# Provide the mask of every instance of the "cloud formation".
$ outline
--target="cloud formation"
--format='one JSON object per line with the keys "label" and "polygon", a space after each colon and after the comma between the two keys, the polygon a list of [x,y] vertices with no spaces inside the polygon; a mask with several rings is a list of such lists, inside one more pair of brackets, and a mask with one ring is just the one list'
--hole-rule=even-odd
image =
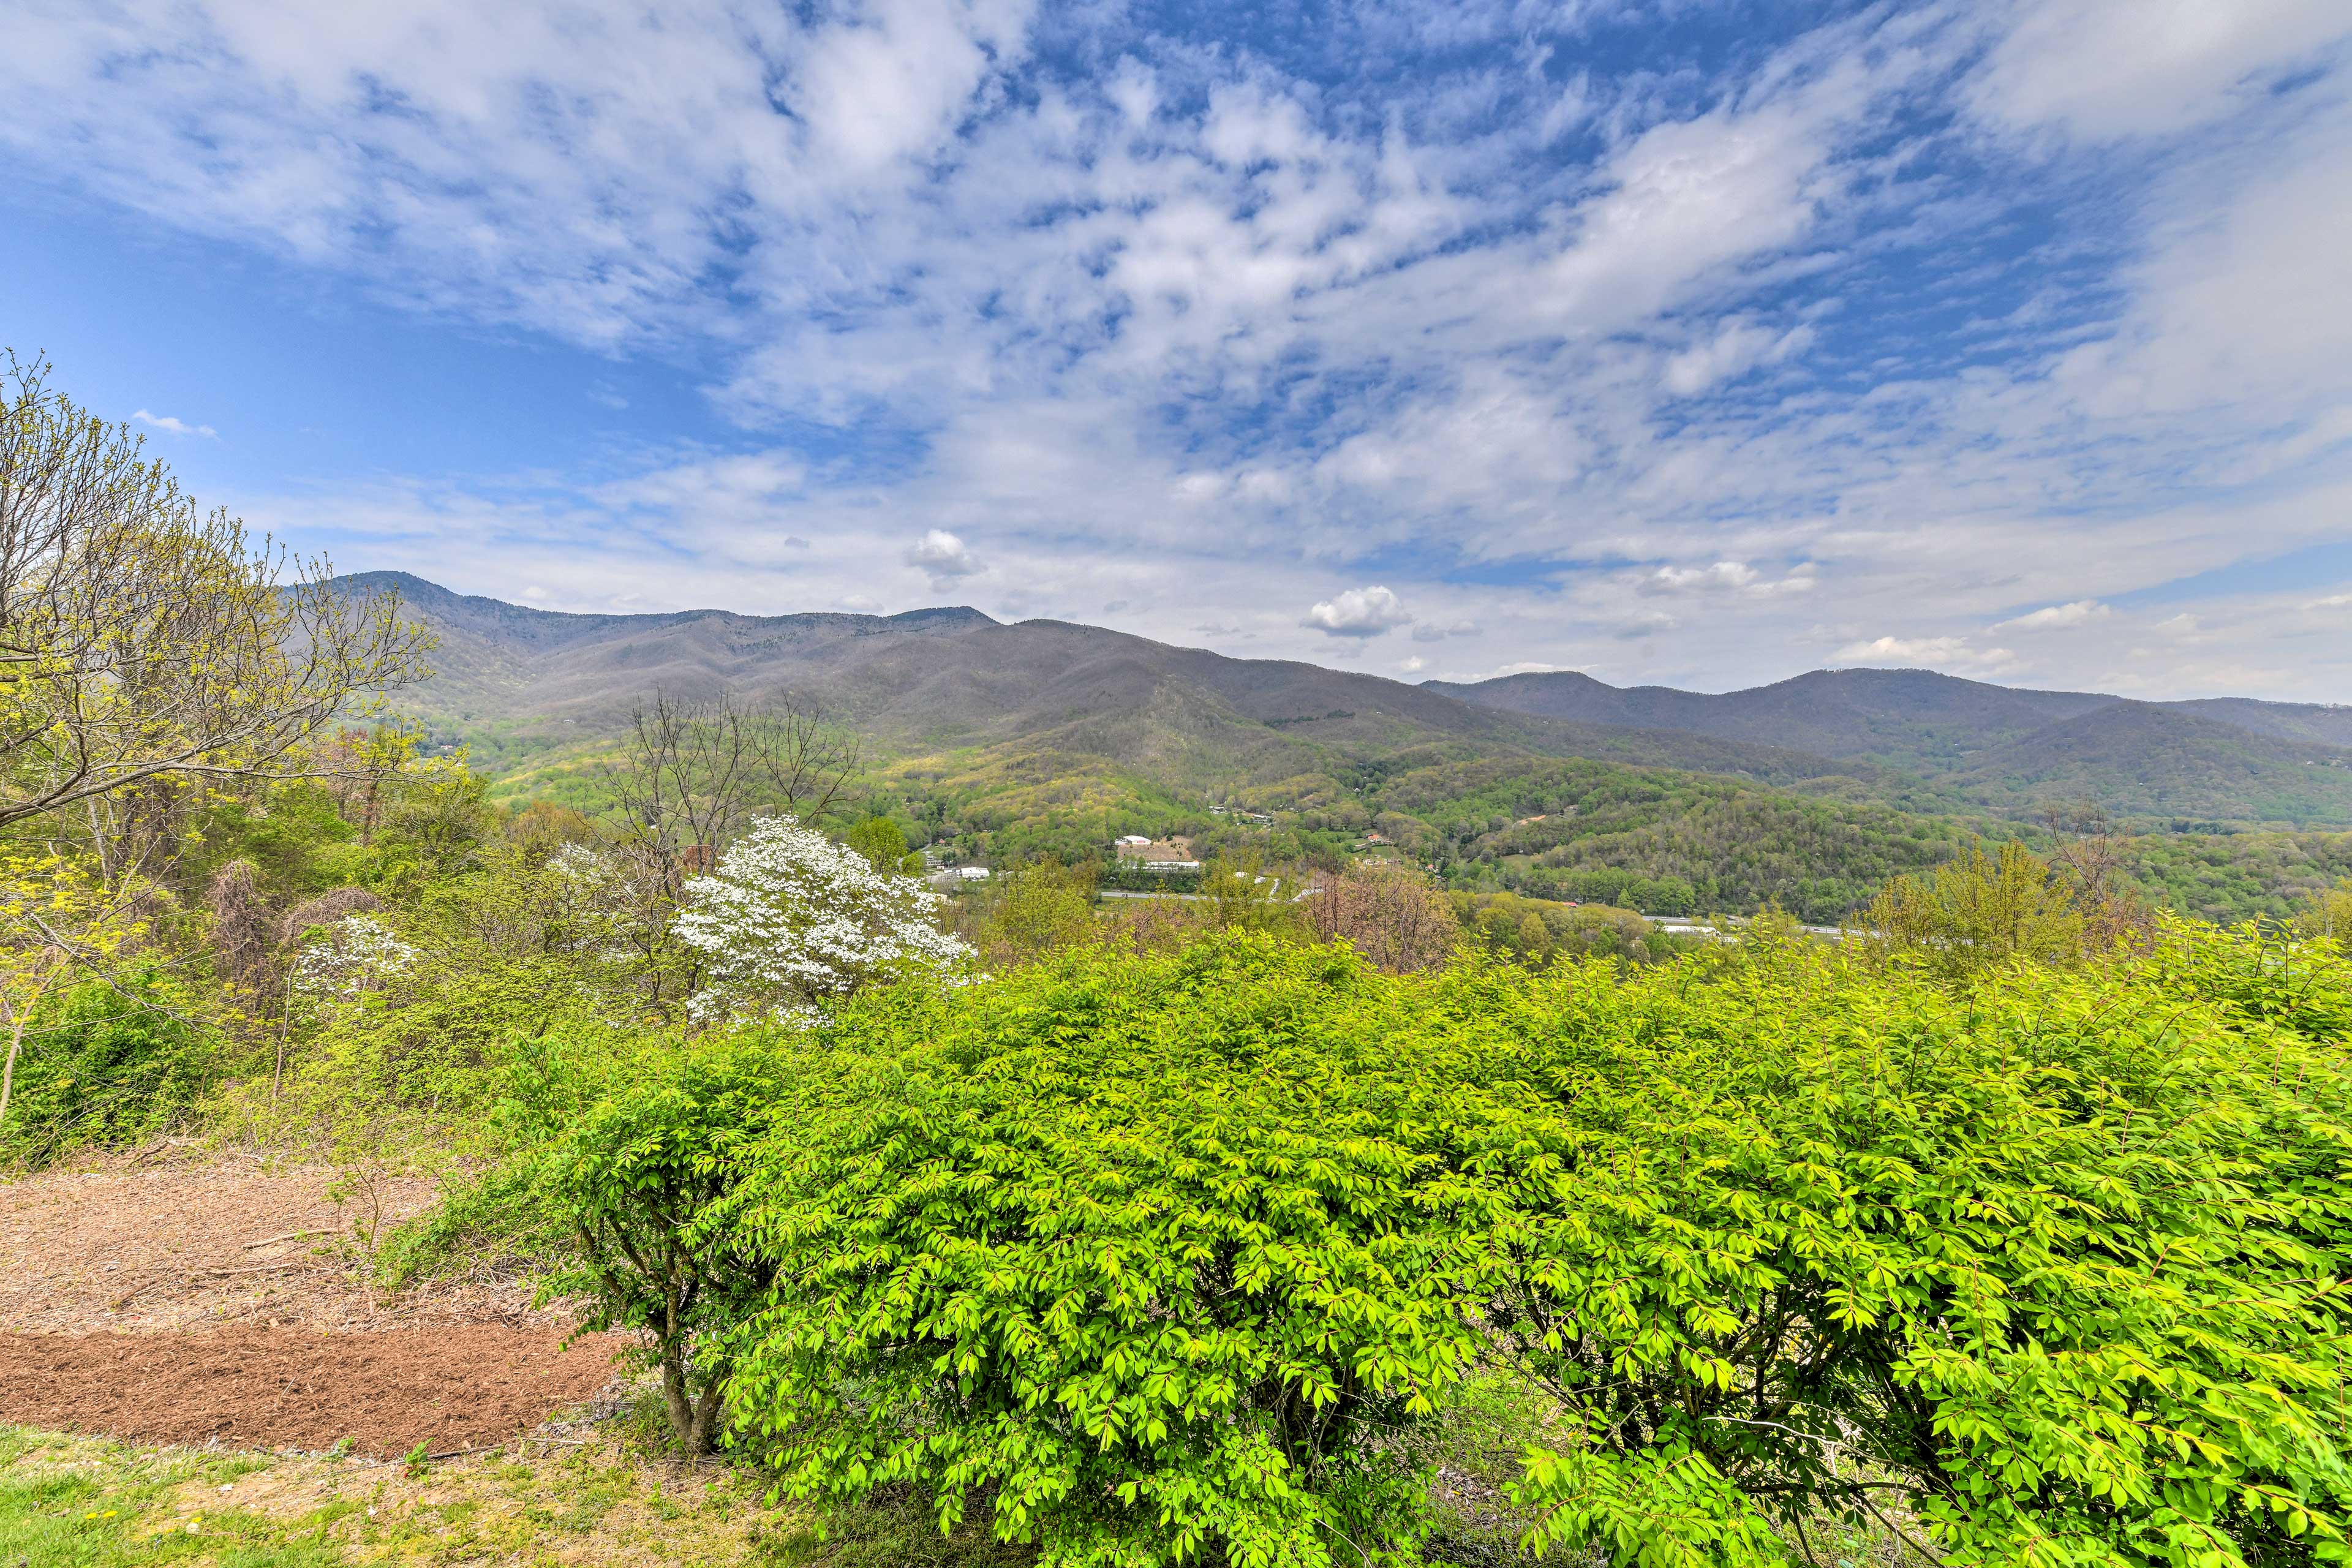
{"label": "cloud formation", "polygon": [[[816,607],[956,591],[1000,615],[1108,613],[1145,634],[1276,655],[1328,649],[1407,626],[1441,676],[1501,658],[1717,687],[1868,658],[2168,695],[2226,678],[2273,695],[2352,696],[2352,653],[2317,624],[2352,563],[2282,583],[2260,565],[2339,543],[2351,494],[2352,16],[2326,0],[2012,0],[1990,5],[1835,4],[1727,35],[1684,5],[1340,5],[1307,16],[1035,5],[1032,0],[690,0],[653,11],[542,0],[292,12],[255,0],[33,0],[12,18],[0,151],[13,173],[334,281],[436,331],[514,333],[629,362],[691,363],[723,436],[597,383],[580,394],[633,422],[593,472],[551,474],[520,447],[504,474],[472,461],[241,477],[245,510],[340,556],[587,607]],[[2196,640],[2159,632],[2195,605]]]}
{"label": "cloud formation", "polygon": [[2111,613],[2110,607],[2097,601],[2085,599],[2045,607],[1994,624],[1993,629],[2048,630],[2080,626],[2107,617]]}
{"label": "cloud formation", "polygon": [[217,432],[209,425],[191,425],[175,416],[155,415],[144,408],[139,408],[131,416],[134,421],[178,436],[194,436],[205,438],[216,438]]}
{"label": "cloud formation", "polygon": [[985,569],[958,535],[935,527],[926,531],[921,539],[908,548],[904,558],[907,563],[925,573],[934,589],[949,586],[960,579],[979,574]]}
{"label": "cloud formation", "polygon": [[1350,638],[1370,638],[1413,621],[1396,594],[1384,585],[1372,585],[1343,592],[1331,600],[1315,603],[1301,622],[1302,626],[1331,636]]}

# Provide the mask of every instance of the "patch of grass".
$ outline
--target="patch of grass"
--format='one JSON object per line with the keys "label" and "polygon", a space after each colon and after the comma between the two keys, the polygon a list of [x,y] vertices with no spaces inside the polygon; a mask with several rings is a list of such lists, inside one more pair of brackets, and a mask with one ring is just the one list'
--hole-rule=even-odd
{"label": "patch of grass", "polygon": [[0,1562],[32,1568],[111,1568],[115,1565],[205,1562],[224,1568],[330,1568],[341,1561],[315,1532],[289,1531],[222,1499],[222,1508],[206,1512],[183,1506],[187,1496],[211,1492],[257,1467],[241,1461],[221,1462],[198,1454],[0,1428]]}
{"label": "patch of grass", "polygon": [[842,1513],[821,1534],[811,1512],[765,1506],[759,1477],[724,1465],[677,1466],[661,1454],[658,1432],[644,1442],[625,1419],[596,1443],[434,1464],[414,1477],[404,1465],[345,1458],[173,1449],[0,1426],[0,1568],[110,1568],[184,1563],[216,1568],[447,1568],[487,1561],[604,1565],[708,1564],[720,1568],[1006,1568],[1029,1562],[1028,1552],[1001,1546],[973,1528],[942,1539],[928,1511],[909,1500]]}

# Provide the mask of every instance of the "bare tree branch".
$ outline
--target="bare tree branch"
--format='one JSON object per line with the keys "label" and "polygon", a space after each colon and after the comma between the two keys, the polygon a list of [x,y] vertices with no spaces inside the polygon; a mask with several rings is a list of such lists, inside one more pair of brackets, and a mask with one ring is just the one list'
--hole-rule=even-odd
{"label": "bare tree branch", "polygon": [[424,677],[429,633],[400,616],[396,596],[359,597],[333,581],[331,563],[291,555],[221,511],[202,516],[162,463],[142,459],[141,441],[122,426],[108,426],[47,386],[47,365],[0,354],[0,826],[160,781],[282,776],[303,769],[302,752],[357,702]]}

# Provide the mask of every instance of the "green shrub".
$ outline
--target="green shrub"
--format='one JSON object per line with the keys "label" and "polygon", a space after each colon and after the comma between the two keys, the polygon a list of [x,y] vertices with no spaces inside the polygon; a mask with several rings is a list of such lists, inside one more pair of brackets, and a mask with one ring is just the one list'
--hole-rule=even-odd
{"label": "green shrub", "polygon": [[487,1193],[510,1216],[525,1212],[510,1194],[528,1191],[532,1221],[565,1234],[569,1252],[543,1283],[543,1296],[585,1293],[593,1303],[583,1328],[638,1330],[649,1340],[676,1440],[691,1455],[711,1447],[726,1400],[731,1363],[724,1331],[741,1321],[768,1285],[768,1267],[730,1228],[709,1222],[733,1184],[737,1148],[776,1094],[791,1040],[755,1032],[679,1043],[656,1041],[619,1062],[580,1052],[565,1038],[536,1043],[517,1064],[518,1095],[509,1110],[542,1129],[546,1138],[519,1166],[525,1173]]}
{"label": "green shrub", "polygon": [[1540,1025],[1498,1069],[1541,1082],[1559,1114],[1515,1130],[1519,1181],[1495,1323],[1559,1403],[1556,1439],[1533,1455],[1518,1496],[1542,1511],[1532,1539],[1654,1565],[1783,1562],[1811,1521],[1873,1521],[1932,1538],[1935,1556],[1970,1563],[2212,1564],[2338,1555],[2352,1483],[2340,1446],[2342,1285],[2352,1101],[2337,1052],[2155,993],[2126,973],[2069,975],[2020,967],[1963,1001],[1929,984],[1784,959],[1701,986],[1573,974],[1530,993]]}
{"label": "green shrub", "polygon": [[741,1330],[735,1419],[796,1494],[856,1498],[904,1482],[930,1493],[945,1528],[983,1498],[1003,1539],[1040,1542],[1053,1562],[1151,1564],[1204,1554],[1241,1563],[1315,1563],[1418,1537],[1423,1477],[1394,1438],[1430,1418],[1483,1343],[1473,1309],[1487,1216],[1479,1183],[1452,1179],[1446,1092],[1476,1075],[1444,1031],[1412,1028],[1414,994],[1381,981],[1346,947],[1295,948],[1264,936],[1226,935],[1160,961],[1080,951],[992,984],[946,994],[898,990],[854,1005],[815,1042],[751,1160],[733,1213],[775,1280],[774,1299]]}
{"label": "green shrub", "polygon": [[1423,1437],[1475,1374],[1540,1389],[1550,1410],[1515,1489],[1534,1544],[1657,1565],[1789,1561],[1819,1523],[1870,1522],[1955,1563],[2226,1565],[2340,1557],[2352,1484],[2341,1447],[2343,1287],[2352,1101],[2340,1047],[2132,966],[2008,970],[1963,994],[1838,953],[1768,942],[1622,977],[1613,964],[1460,965],[1439,977],[1381,977],[1343,952],[1229,935],[1166,959],[1087,950],[961,994],[887,993],[854,1003],[793,1057],[734,1194],[704,1212],[756,1258],[773,1291],[737,1331],[733,1420],[796,1494],[854,1498],[911,1482],[950,1524],[979,1507],[1002,1538],[1039,1542],[1050,1563],[1308,1564],[1412,1552],[1429,1526]]}
{"label": "green shrub", "polygon": [[0,1152],[16,1161],[37,1164],[78,1148],[116,1145],[150,1137],[187,1116],[217,1069],[219,1052],[216,1037],[179,1011],[185,1000],[172,994],[152,974],[133,974],[117,985],[90,980],[45,1002],[28,1026],[6,1127],[0,1129]]}
{"label": "green shrub", "polygon": [[2157,935],[2143,966],[2147,978],[2161,990],[2210,1003],[2236,1018],[2283,1027],[2309,1041],[2352,1045],[2352,944],[2344,937],[2299,936],[2293,931],[2253,921],[2224,931],[2168,915],[2158,916]]}

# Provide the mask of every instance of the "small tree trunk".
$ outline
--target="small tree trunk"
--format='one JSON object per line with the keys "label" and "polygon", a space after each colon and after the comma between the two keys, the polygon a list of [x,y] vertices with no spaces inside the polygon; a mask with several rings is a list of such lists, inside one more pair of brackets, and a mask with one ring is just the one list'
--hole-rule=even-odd
{"label": "small tree trunk", "polygon": [[293,986],[293,974],[289,969],[281,1003],[281,1027],[276,1053],[276,1062],[273,1075],[270,1106],[273,1113],[278,1107],[288,1051],[291,1016],[291,996]]}
{"label": "small tree trunk", "polygon": [[659,1363],[664,1395],[675,1440],[689,1458],[701,1451],[694,1446],[697,1428],[697,1414],[690,1392],[686,1368],[684,1337],[679,1335],[666,1339],[660,1350]]}
{"label": "small tree trunk", "polygon": [[688,1457],[694,1458],[715,1449],[718,1423],[723,1405],[724,1377],[714,1370],[695,1411],[693,1427],[687,1447]]}
{"label": "small tree trunk", "polygon": [[[10,1026],[10,1042],[4,1069],[0,1068],[0,1123],[4,1121],[13,1093],[13,1081],[28,1014],[9,1009],[8,1022]],[[0,1007],[6,1007],[5,1002],[0,1002]]]}

